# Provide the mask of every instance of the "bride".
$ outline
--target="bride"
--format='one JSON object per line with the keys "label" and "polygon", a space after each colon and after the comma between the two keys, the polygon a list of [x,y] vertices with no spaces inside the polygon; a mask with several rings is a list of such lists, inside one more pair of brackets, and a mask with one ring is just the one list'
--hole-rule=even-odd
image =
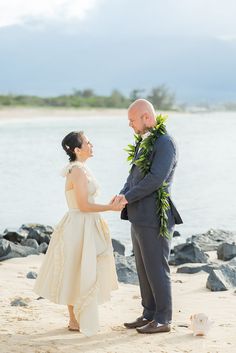
{"label": "bride", "polygon": [[63,172],[65,179],[65,194],[69,210],[56,227],[52,235],[50,243],[42,265],[35,283],[34,290],[37,294],[55,303],[68,305],[69,321],[68,329],[72,331],[80,331],[87,336],[91,336],[97,332],[99,327],[98,316],[98,305],[109,300],[111,290],[118,289],[117,279],[111,242],[108,226],[98,212],[107,211],[119,211],[125,206],[115,197],[109,204],[98,204],[94,202],[98,189],[97,183],[85,163],[87,159],[93,156],[92,145],[83,132],[71,132],[62,140],[62,146],[69,158],[70,162]]}

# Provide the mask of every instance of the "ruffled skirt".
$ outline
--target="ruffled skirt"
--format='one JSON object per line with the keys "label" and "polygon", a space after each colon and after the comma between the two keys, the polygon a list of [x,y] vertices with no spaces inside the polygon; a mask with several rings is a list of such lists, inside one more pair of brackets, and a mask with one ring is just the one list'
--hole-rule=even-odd
{"label": "ruffled skirt", "polygon": [[98,314],[98,304],[102,304],[110,299],[110,291],[118,288],[118,286],[112,247],[109,231],[106,223],[98,213],[84,213],[75,209],[68,212],[56,227],[52,235],[50,243],[42,265],[35,283],[34,290],[37,294],[55,303],[75,306],[75,314],[80,326],[80,330],[87,336],[91,336],[97,332],[99,327]]}

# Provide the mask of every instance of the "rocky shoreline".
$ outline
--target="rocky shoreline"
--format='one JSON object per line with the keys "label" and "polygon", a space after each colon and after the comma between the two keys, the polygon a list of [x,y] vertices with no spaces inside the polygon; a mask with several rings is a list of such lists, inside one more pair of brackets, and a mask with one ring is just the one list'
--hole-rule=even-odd
{"label": "rocky shoreline", "polygon": [[[169,263],[176,268],[177,273],[193,274],[198,272],[203,271],[209,274],[206,282],[206,287],[212,291],[225,291],[236,287],[236,232],[211,229],[205,233],[193,235],[181,243],[182,238],[180,234],[176,232],[173,236],[178,237],[178,245],[174,246],[171,252]],[[17,257],[25,257],[29,255],[38,255],[42,253],[46,253],[53,229],[52,227],[39,224],[24,224],[18,229],[11,229],[7,228],[0,236],[0,262],[9,259]],[[120,282],[132,284],[138,284],[138,278],[136,270],[134,256],[125,256],[125,246],[117,240],[112,239],[118,278]],[[28,278],[35,278],[38,274],[28,272]]]}

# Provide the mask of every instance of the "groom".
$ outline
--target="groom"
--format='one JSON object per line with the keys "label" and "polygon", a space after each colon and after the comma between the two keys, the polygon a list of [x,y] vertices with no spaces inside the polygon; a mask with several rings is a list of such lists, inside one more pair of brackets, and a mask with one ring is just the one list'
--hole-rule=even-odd
{"label": "groom", "polygon": [[[119,197],[121,202],[126,205],[121,214],[121,218],[131,221],[131,234],[137,270],[139,279],[143,310],[143,315],[132,322],[124,324],[126,328],[135,328],[140,333],[154,333],[169,332],[171,328],[170,325],[172,318],[172,304],[170,271],[168,263],[168,259],[170,251],[170,240],[166,237],[160,236],[160,218],[157,212],[157,207],[156,192],[162,185],[165,181],[168,185],[166,190],[170,195],[170,189],[177,161],[177,153],[175,144],[172,138],[167,134],[159,134],[154,142],[152,152],[150,158],[151,167],[149,172],[144,176],[140,168],[133,163],[130,173],[124,186],[120,193]],[[139,99],[130,105],[128,113],[129,126],[133,129],[135,133],[141,136],[142,140],[148,137],[152,128],[156,125],[156,115],[153,106],[149,101],[143,99]],[[175,224],[181,224],[182,220],[169,196],[168,198],[170,207],[167,213],[167,226],[170,234],[173,232]],[[133,162],[138,159],[142,151],[137,144]]]}

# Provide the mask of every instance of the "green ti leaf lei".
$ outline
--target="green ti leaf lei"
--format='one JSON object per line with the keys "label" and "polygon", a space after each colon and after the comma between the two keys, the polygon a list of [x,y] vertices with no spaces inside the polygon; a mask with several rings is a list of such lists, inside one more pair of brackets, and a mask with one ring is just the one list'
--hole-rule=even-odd
{"label": "green ti leaf lei", "polygon": [[[150,172],[151,167],[151,163],[150,158],[153,148],[155,142],[160,134],[162,135],[166,133],[166,129],[165,122],[167,117],[160,114],[156,118],[156,124],[150,131],[150,135],[142,141],[142,137],[136,134],[134,135],[135,141],[135,145],[129,144],[125,150],[128,154],[127,160],[130,164],[134,164],[139,167],[144,176]],[[156,195],[157,213],[160,219],[160,235],[169,239],[170,239],[171,235],[169,233],[167,223],[168,225],[168,221],[167,212],[170,208],[168,199],[169,195],[165,190],[168,185],[165,181],[161,187],[156,190]],[[138,143],[140,145],[139,147],[140,151],[139,158],[134,161],[134,159]]]}

